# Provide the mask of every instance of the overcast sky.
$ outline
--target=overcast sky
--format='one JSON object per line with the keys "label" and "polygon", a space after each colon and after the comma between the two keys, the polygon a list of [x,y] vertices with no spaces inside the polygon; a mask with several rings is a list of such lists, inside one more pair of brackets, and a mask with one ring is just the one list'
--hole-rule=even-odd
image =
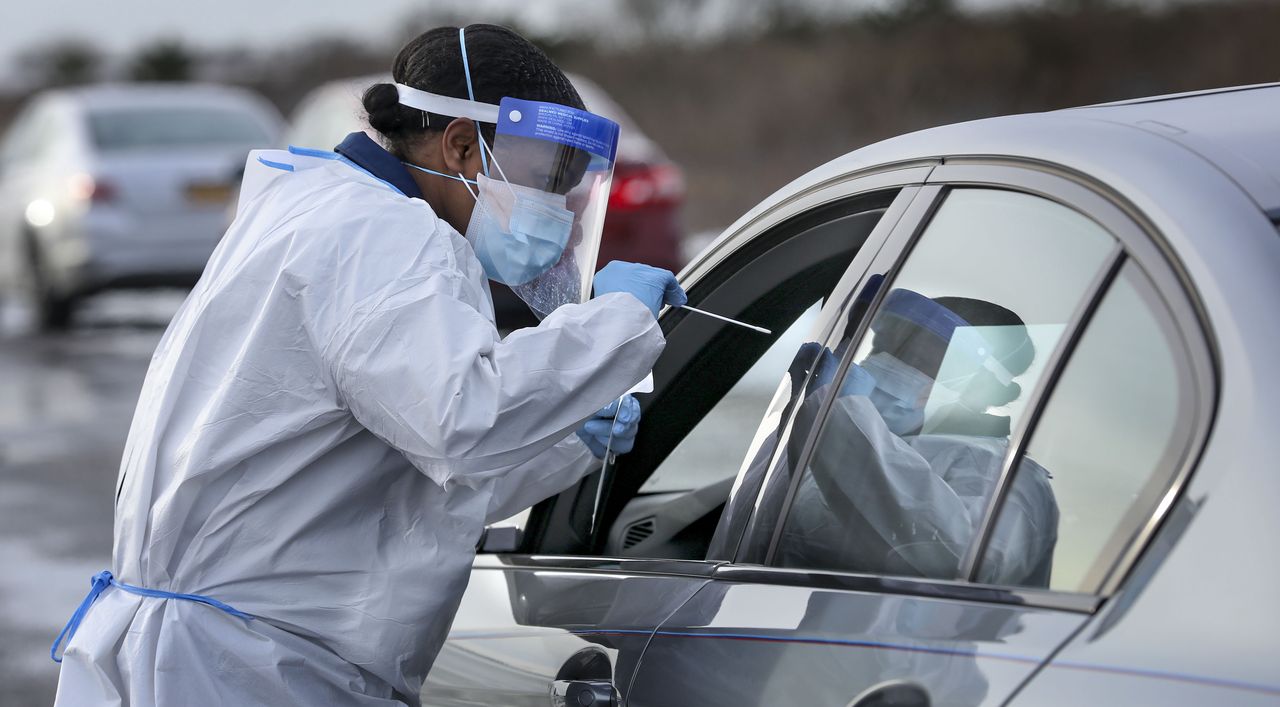
{"label": "overcast sky", "polygon": [[198,48],[225,48],[230,46],[269,47],[274,44],[292,44],[317,35],[343,35],[370,41],[392,41],[398,24],[413,13],[432,6],[465,6],[482,18],[486,11],[516,7],[525,20],[541,26],[554,16],[568,14],[581,23],[609,2],[578,0],[573,13],[554,12],[563,0],[467,0],[372,0],[364,2],[340,0],[2,0],[0,8],[0,70],[11,70],[15,56],[32,47],[60,38],[82,38],[111,53],[124,53],[157,39],[177,38]]}
{"label": "overcast sky", "polygon": [[[392,41],[399,23],[412,13],[431,7],[463,8],[478,21],[489,15],[515,9],[524,25],[546,32],[562,27],[579,29],[607,27],[613,10],[622,0],[367,0],[361,3],[350,0],[0,0],[0,77],[13,79],[14,58],[27,49],[59,38],[84,38],[111,54],[123,54],[154,40],[177,38],[198,48],[226,48],[238,45],[256,49],[296,43],[317,35],[343,35],[372,42]],[[702,19],[735,16],[735,0],[702,0]],[[871,7],[884,6],[894,0],[804,0],[815,6],[829,8]],[[1034,3],[1039,0],[961,0],[961,6],[987,7]],[[1141,3],[1163,2],[1168,0],[1128,0]]]}
{"label": "overcast sky", "polygon": [[[349,34],[372,40],[390,35],[396,21],[423,4],[422,0],[377,0],[361,3],[344,0],[222,0],[206,1],[144,0],[39,0],[6,0],[0,3],[0,53],[6,61],[22,50],[45,41],[65,37],[86,38],[108,51],[126,51],[152,39],[177,37],[199,46],[213,47],[240,44],[262,47],[276,41],[289,43],[313,34]],[[378,12],[369,13],[369,6],[377,6]]]}

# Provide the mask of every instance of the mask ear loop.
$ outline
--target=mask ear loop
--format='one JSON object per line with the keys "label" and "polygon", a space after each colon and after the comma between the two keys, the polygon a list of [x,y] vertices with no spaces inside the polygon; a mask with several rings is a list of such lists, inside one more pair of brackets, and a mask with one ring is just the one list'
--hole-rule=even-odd
{"label": "mask ear loop", "polygon": [[473,190],[469,182],[461,173],[458,173],[458,179],[462,182],[464,186],[478,203],[478,185],[476,190]]}
{"label": "mask ear loop", "polygon": [[483,158],[484,154],[487,150],[492,161],[502,179],[503,184],[506,186],[514,201],[517,198],[513,188],[511,186],[510,182],[491,149],[487,148],[486,144],[482,135],[478,133],[478,141],[480,145],[480,150]]}

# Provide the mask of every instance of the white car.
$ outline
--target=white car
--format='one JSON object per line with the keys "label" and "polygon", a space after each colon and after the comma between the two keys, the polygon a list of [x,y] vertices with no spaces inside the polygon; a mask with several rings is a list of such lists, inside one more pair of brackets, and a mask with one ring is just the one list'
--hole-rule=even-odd
{"label": "white car", "polygon": [[275,145],[281,128],[281,117],[265,100],[241,89],[209,85],[162,84],[108,85],[47,91],[34,98],[11,126],[0,148],[0,290],[32,301],[41,327],[67,326],[80,298],[106,288],[142,286],[184,286],[194,284],[225,228],[225,208],[249,149]]}

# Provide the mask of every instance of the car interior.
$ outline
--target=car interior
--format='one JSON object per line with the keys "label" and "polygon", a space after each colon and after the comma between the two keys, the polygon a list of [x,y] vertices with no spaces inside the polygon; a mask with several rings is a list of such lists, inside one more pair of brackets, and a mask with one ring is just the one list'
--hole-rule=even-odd
{"label": "car interior", "polygon": [[[767,396],[758,399],[749,426],[731,430],[734,440],[716,440],[714,470],[691,468],[697,455],[677,458],[671,454],[776,342],[833,290],[895,196],[896,190],[856,196],[816,208],[783,222],[745,244],[688,289],[690,305],[770,329],[770,336],[680,310],[668,311],[661,321],[668,343],[654,370],[654,393],[638,396],[645,416],[633,450],[607,470],[603,493],[596,493],[602,473],[591,474],[575,486],[533,508],[516,551],[531,554],[580,555],[626,558],[703,559],[731,490],[741,459],[769,400]],[[809,332],[805,319],[784,343],[789,350]],[[771,392],[786,371],[786,361],[767,373]],[[647,483],[661,467],[662,484]],[[677,468],[662,467],[670,455]],[[793,351],[787,350],[779,360],[789,361]]]}

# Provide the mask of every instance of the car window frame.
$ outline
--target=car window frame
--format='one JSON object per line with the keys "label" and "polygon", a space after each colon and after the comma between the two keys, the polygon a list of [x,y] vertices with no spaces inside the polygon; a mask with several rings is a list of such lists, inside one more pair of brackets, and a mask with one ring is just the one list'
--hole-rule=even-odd
{"label": "car window frame", "polygon": [[[774,232],[782,239],[787,232],[805,231],[833,219],[854,214],[856,210],[839,213],[846,205],[855,205],[876,194],[892,192],[880,221],[869,234],[851,264],[838,279],[832,295],[838,291],[865,252],[879,252],[889,232],[885,222],[896,223],[905,205],[915,197],[916,191],[936,165],[936,161],[917,162],[889,165],[850,174],[843,174],[814,185],[735,224],[683,270],[679,279],[688,288],[695,288],[717,272],[720,267]],[[615,566],[619,563],[690,563],[712,567],[719,565],[721,561],[623,557],[601,555],[573,555],[540,551],[545,529],[539,526],[553,521],[553,514],[535,505],[520,552],[484,553],[490,557],[506,558],[500,561],[541,567],[553,564]],[[610,489],[606,488],[601,500],[601,529],[596,541],[597,548],[624,505],[610,506]],[[659,319],[665,331],[670,330],[684,315],[667,308]],[[572,493],[589,479],[584,479],[564,493]],[[558,497],[551,497],[538,506],[554,502]],[[821,219],[806,223],[816,213]],[[531,543],[536,549],[528,552]]]}
{"label": "car window frame", "polygon": [[[777,545],[802,474],[794,474],[777,518],[773,522],[768,552],[762,562],[744,559],[741,541],[732,559],[716,574],[726,579],[837,588],[1025,604],[1090,613],[1119,588],[1153,538],[1185,487],[1206,445],[1217,404],[1217,366],[1212,334],[1194,289],[1168,245],[1142,213],[1119,194],[1085,176],[1048,163],[973,157],[949,158],[930,174],[922,191],[838,310],[837,320],[853,306],[852,292],[859,291],[876,271],[886,273],[886,286],[880,288],[858,327],[854,340],[861,340],[883,298],[949,192],[957,188],[989,188],[1028,194],[1059,203],[1098,223],[1117,243],[1081,300],[1028,398],[1025,414],[1013,432],[997,488],[984,514],[978,541],[967,550],[960,580],[900,577],[861,573],[774,567]],[[1169,312],[1183,350],[1196,401],[1192,425],[1193,435],[1167,488],[1141,528],[1118,557],[1098,592],[1092,594],[978,583],[975,578],[1014,474],[1049,400],[1089,322],[1126,263],[1132,263],[1148,278],[1159,300]],[[803,469],[812,455],[833,402],[828,397],[807,435],[796,469]],[[853,358],[852,346],[835,374],[843,378]],[[767,482],[757,492],[755,507],[759,511]],[[786,420],[787,435],[794,420]]]}

